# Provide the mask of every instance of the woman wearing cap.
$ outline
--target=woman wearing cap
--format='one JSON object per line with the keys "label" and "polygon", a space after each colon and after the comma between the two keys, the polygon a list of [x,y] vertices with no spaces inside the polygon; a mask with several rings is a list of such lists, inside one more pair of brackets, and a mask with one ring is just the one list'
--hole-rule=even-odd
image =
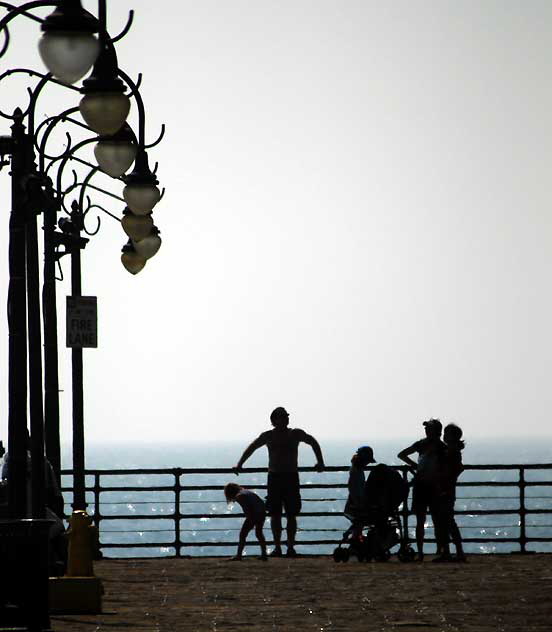
{"label": "woman wearing cap", "polygon": [[366,510],[365,481],[365,469],[368,464],[374,463],[373,452],[370,446],[360,446],[354,454],[351,460],[351,467],[349,471],[348,488],[348,496],[344,510],[345,516],[352,522],[353,526],[351,536],[354,540],[361,535],[363,522],[359,519]]}
{"label": "woman wearing cap", "polygon": [[[442,425],[438,419],[431,419],[423,423],[425,430],[426,437],[416,442],[399,453],[397,457],[410,466],[415,475],[413,483],[412,504],[412,510],[416,516],[416,539],[418,554],[417,561],[423,561],[424,555],[423,549],[425,534],[425,522],[428,511],[434,502],[436,494],[436,486],[439,469],[439,458],[446,448],[445,444],[441,441]],[[418,452],[418,462],[413,461],[409,456]]]}

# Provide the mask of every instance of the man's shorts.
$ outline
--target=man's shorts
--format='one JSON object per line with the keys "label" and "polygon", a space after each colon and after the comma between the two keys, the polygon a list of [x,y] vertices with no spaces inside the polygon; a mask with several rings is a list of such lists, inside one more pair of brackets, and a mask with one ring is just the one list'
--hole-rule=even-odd
{"label": "man's shorts", "polygon": [[295,516],[299,514],[301,510],[301,503],[299,474],[296,472],[269,472],[267,483],[267,496],[266,505],[267,513],[272,516],[281,516],[284,509],[286,516]]}
{"label": "man's shorts", "polygon": [[427,481],[415,479],[413,484],[412,493],[412,510],[415,514],[420,513],[426,513],[430,507],[434,504],[435,498],[435,486]]}

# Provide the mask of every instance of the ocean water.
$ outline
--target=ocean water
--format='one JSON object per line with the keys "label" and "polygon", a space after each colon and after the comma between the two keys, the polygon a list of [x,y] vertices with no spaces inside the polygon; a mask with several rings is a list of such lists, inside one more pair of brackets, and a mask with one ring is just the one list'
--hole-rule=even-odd
{"label": "ocean water", "polygon": [[[102,476],[101,487],[134,487],[140,489],[101,492],[100,500],[102,549],[107,557],[142,557],[174,555],[174,519],[168,516],[175,511],[174,491],[147,488],[174,485],[174,476],[167,474],[126,474],[114,476]],[[236,463],[247,442],[223,442],[201,443],[192,442],[185,444],[111,444],[87,446],[86,468],[91,469],[230,468]],[[227,555],[233,552],[241,523],[239,507],[226,504],[221,490],[194,489],[183,491],[180,500],[180,538],[184,545],[182,555]],[[461,511],[500,510],[498,515],[467,514],[456,518],[464,538],[518,538],[520,533],[519,487],[463,487],[458,487],[456,509]],[[303,516],[299,520],[298,541],[338,540],[349,524],[342,514],[347,492],[344,488],[303,490],[303,514],[320,511],[331,512],[330,517]],[[552,463],[552,443],[546,439],[516,440],[479,440],[467,443],[463,456],[465,465]],[[220,487],[231,480],[252,488],[266,483],[266,473],[244,473],[237,477],[232,474],[194,474],[182,475],[180,483],[185,486]],[[533,510],[552,510],[552,469],[526,472],[527,482],[540,481],[545,485],[526,487],[526,508]],[[326,465],[347,467],[359,441],[321,441]],[[514,482],[519,479],[519,470],[464,471],[459,481]],[[526,516],[526,533],[527,537],[552,538],[552,514],[537,513]],[[372,445],[377,462],[397,464],[396,453],[410,442],[374,441]],[[347,480],[347,472],[301,473],[301,484],[344,484]],[[515,542],[485,542],[466,543],[466,551],[484,553],[517,551],[520,547]],[[330,553],[336,544],[298,545],[298,551],[304,553]],[[265,467],[267,461],[266,448],[261,448],[248,460],[245,467]],[[301,445],[300,464],[306,467],[315,464],[311,448]],[[529,550],[552,551],[552,544],[546,541],[527,544]],[[64,450],[63,467],[71,468],[70,451]],[[95,512],[93,492],[87,492],[90,514]],[[254,539],[250,534],[249,554],[257,554],[258,549]],[[427,538],[433,538],[431,519],[427,520]],[[414,517],[409,519],[409,533],[413,537]],[[63,486],[71,485],[71,477],[64,477]],[[65,494],[68,508],[71,502],[71,492]],[[264,534],[270,539],[270,530],[267,522]],[[125,543],[129,548],[117,548],[113,544]],[[88,476],[87,485],[93,485],[93,478]],[[433,549],[434,544],[428,544],[428,552]],[[264,496],[265,490],[258,490],[259,495]]]}

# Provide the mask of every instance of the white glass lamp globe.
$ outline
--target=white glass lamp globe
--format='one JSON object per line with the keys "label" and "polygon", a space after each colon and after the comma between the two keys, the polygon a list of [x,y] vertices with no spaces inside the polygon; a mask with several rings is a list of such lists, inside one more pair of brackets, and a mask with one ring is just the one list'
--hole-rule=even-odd
{"label": "white glass lamp globe", "polygon": [[136,158],[137,148],[134,143],[128,141],[112,140],[109,139],[105,140],[101,140],[95,145],[94,152],[98,164],[103,172],[115,178],[124,174],[130,167]]}
{"label": "white glass lamp globe", "polygon": [[48,69],[56,78],[68,84],[73,84],[88,73],[95,61],[99,53],[100,47],[98,40],[93,34],[74,31],[54,31],[44,33],[38,44],[40,56]]}
{"label": "white glass lamp globe", "polygon": [[153,220],[151,215],[144,215],[140,216],[132,214],[131,212],[125,211],[121,223],[124,231],[132,241],[136,249],[136,244],[150,235],[153,227]]}
{"label": "white glass lamp globe", "polygon": [[117,92],[107,92],[93,92],[86,94],[81,100],[79,106],[80,113],[88,126],[99,135],[106,136],[112,135],[119,131],[125,122],[130,110],[130,101],[127,95]]}
{"label": "white glass lamp globe", "polygon": [[152,231],[148,236],[138,242],[133,243],[136,253],[140,255],[146,259],[152,258],[158,251],[161,246],[161,239],[159,235]]}
{"label": "white glass lamp globe", "polygon": [[126,270],[130,273],[134,275],[138,274],[144,267],[146,263],[146,259],[141,256],[137,253],[131,250],[123,251],[121,255],[121,261]]}
{"label": "white glass lamp globe", "polygon": [[123,190],[123,198],[132,212],[137,215],[145,215],[149,214],[160,199],[161,195],[159,188],[153,184],[128,183]]}

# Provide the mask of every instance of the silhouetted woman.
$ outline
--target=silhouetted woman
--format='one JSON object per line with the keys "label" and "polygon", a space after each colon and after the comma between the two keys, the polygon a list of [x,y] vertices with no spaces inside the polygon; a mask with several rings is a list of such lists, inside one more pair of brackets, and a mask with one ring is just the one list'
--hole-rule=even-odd
{"label": "silhouetted woman", "polygon": [[[465,444],[462,438],[463,433],[460,427],[454,424],[449,424],[445,427],[443,436],[445,447],[439,459],[439,473],[434,507],[432,507],[432,514],[437,542],[438,556],[433,560],[439,562],[454,561],[465,562],[466,558],[463,549],[461,534],[455,519],[454,509],[456,497],[456,486],[458,477],[463,472],[462,454]],[[449,538],[456,547],[456,557],[451,557],[449,547]]]}

